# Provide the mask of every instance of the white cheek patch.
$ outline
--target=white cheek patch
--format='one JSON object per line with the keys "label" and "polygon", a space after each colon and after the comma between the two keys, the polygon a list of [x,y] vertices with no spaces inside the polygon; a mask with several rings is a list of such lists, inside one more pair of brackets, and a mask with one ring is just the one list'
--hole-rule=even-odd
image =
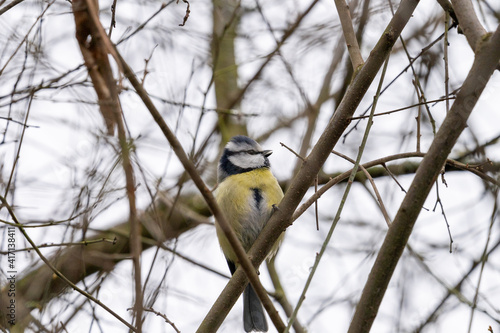
{"label": "white cheek patch", "polygon": [[234,155],[228,157],[229,161],[236,166],[245,169],[249,169],[257,168],[261,167],[265,165],[265,159],[263,155],[259,154],[252,155],[248,154],[238,154]]}

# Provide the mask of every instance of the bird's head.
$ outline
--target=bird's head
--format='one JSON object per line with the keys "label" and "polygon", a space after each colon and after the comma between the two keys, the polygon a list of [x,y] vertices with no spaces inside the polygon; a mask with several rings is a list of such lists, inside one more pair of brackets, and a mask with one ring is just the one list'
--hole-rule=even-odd
{"label": "bird's head", "polygon": [[226,145],[219,162],[218,171],[218,181],[220,182],[230,175],[247,172],[260,168],[269,168],[270,166],[268,156],[272,154],[272,150],[263,150],[261,146],[254,140],[245,136],[240,135],[232,138]]}

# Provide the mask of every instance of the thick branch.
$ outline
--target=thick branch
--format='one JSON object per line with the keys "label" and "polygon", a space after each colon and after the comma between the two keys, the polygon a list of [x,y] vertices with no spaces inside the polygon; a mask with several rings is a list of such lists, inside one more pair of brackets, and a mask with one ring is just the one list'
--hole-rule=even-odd
{"label": "thick branch", "polygon": [[423,160],[393,222],[389,230],[371,271],[357,307],[348,332],[353,333],[369,332],[377,313],[390,280],[411,233],[415,222],[434,183],[440,173],[448,155],[465,127],[467,120],[484,88],[500,59],[500,25],[491,40],[479,46],[474,63],[453,105],[436,136],[427,154]]}
{"label": "thick branch", "polygon": [[98,98],[100,110],[107,128],[107,134],[113,135],[117,119],[114,111],[118,99],[115,86],[116,86],[108,56],[108,47],[106,47],[105,42],[100,36],[99,30],[100,24],[98,17],[98,4],[97,0],[74,0],[72,5],[75,23],[76,33],[75,33],[79,46]]}
{"label": "thick branch", "polygon": [[354,30],[350,13],[349,7],[344,0],[335,0],[335,4],[338,12],[342,27],[343,32],[352,64],[354,71],[357,71],[359,67],[363,65],[363,60],[358,43]]}
{"label": "thick branch", "polygon": [[478,44],[487,32],[480,23],[478,18],[476,14],[471,0],[451,0],[453,7],[455,13],[458,18],[459,24],[470,46],[475,53],[477,49]]}

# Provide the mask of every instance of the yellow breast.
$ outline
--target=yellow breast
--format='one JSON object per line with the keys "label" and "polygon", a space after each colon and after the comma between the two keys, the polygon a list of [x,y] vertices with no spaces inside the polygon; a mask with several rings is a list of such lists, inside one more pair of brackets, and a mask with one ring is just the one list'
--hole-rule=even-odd
{"label": "yellow breast", "polygon": [[[266,168],[262,168],[247,172],[229,176],[220,183],[215,194],[218,203],[223,212],[247,252],[272,213],[273,205],[278,205],[283,197],[283,193],[276,179],[272,174],[270,170]],[[233,262],[237,262],[236,257],[223,233],[216,223],[218,237],[222,249],[226,257]]]}

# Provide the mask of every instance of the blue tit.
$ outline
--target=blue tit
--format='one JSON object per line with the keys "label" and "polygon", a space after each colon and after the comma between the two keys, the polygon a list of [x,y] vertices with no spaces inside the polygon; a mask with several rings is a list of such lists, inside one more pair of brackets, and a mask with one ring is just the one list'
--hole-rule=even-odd
{"label": "blue tit", "polygon": [[[272,150],[263,150],[257,142],[245,136],[235,136],[226,145],[218,165],[218,186],[215,193],[216,200],[241,243],[247,253],[272,214],[274,207],[278,205],[283,197],[283,192],[276,179],[271,172],[268,158]],[[253,287],[249,284],[243,293],[244,309],[243,318],[244,328],[246,332],[256,331],[267,332],[268,328],[262,305]],[[220,245],[225,256],[230,270],[233,275],[238,265],[238,259],[222,230],[216,222],[216,230]],[[275,254],[283,238],[283,233],[274,246],[268,257]]]}

